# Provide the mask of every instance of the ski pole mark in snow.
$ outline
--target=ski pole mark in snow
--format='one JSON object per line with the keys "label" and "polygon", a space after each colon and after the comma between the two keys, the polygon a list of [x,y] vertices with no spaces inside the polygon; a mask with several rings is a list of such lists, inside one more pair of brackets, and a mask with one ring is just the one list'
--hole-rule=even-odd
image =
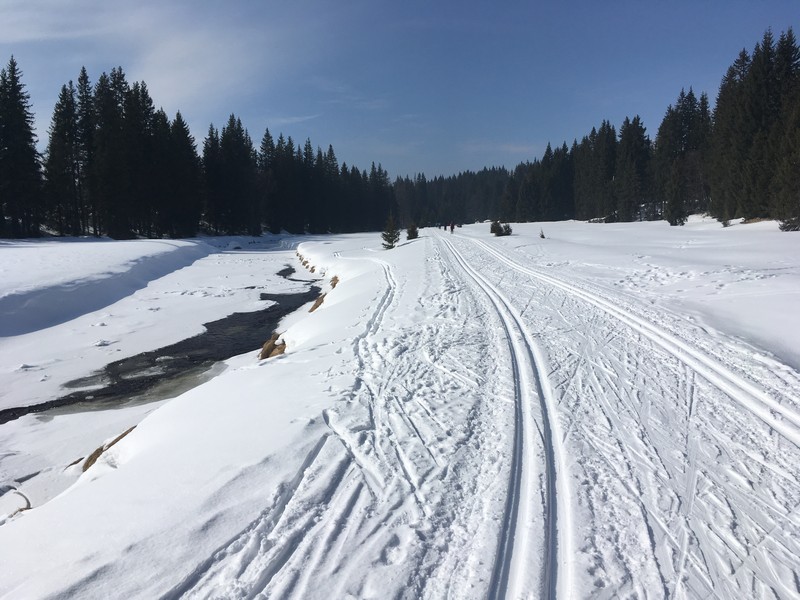
{"label": "ski pole mark in snow", "polygon": [[[540,595],[547,598],[567,597],[572,579],[570,571],[571,535],[569,492],[566,483],[565,457],[560,445],[561,434],[543,355],[510,303],[500,291],[470,265],[450,241],[440,238],[463,270],[485,294],[501,318],[511,354],[515,386],[515,426],[511,473],[506,509],[497,558],[490,592],[493,598],[516,598],[530,592],[531,583],[529,565],[538,559],[540,571]],[[539,491],[537,479],[532,474],[538,471],[536,464],[541,453],[544,464],[544,492]],[[543,557],[535,557],[532,548],[536,537],[544,534]],[[537,424],[530,405],[538,397],[541,425]],[[543,512],[542,531],[531,530],[531,524],[541,519],[535,511]],[[541,441],[535,441],[534,429],[540,433]],[[536,506],[540,497],[544,506]]]}
{"label": "ski pole mark in snow", "polygon": [[[696,328],[666,314],[659,316],[660,327],[641,315],[649,310],[589,290],[585,283],[570,282],[521,264],[482,241],[455,236],[468,261],[502,289],[508,289],[515,306],[536,306],[536,310],[523,314],[556,366],[552,375],[562,417],[569,423],[564,432],[574,474],[584,478],[575,489],[576,514],[584,543],[576,550],[576,586],[580,594],[648,594],[658,589],[666,597],[793,597],[800,593],[797,559],[800,554],[800,524],[796,516],[800,498],[800,451],[795,440],[800,375],[788,368],[768,369],[776,361]],[[737,359],[722,365],[720,357]]]}
{"label": "ski pole mark in snow", "polygon": [[[387,589],[406,590],[415,597],[440,597],[447,591],[462,597],[484,597],[492,567],[484,562],[488,540],[495,536],[501,466],[493,452],[504,445],[495,420],[508,414],[504,406],[482,402],[486,391],[492,392],[499,383],[478,360],[487,350],[466,337],[479,334],[485,339],[486,325],[469,318],[478,303],[456,288],[463,284],[438,262],[427,264],[424,294],[418,298],[384,261],[367,259],[377,266],[379,286],[362,330],[352,341],[353,359],[344,361],[352,371],[352,387],[341,390],[341,400],[321,413],[328,430],[304,464],[295,480],[286,485],[278,500],[194,572],[171,597],[182,595],[192,598],[233,597],[327,598],[332,597],[384,598]],[[448,319],[439,323],[420,317],[418,326],[393,329],[398,314],[406,315],[411,300],[423,314],[444,313],[461,304],[452,314],[465,322]]]}
{"label": "ski pole mark in snow", "polygon": [[598,307],[648,338],[712,383],[800,448],[800,415],[788,407],[784,407],[755,385],[727,369],[714,360],[680,339],[637,316],[588,291],[566,283],[556,278],[523,266],[506,257],[494,248],[482,241],[474,240],[481,247],[512,268],[561,289]]}

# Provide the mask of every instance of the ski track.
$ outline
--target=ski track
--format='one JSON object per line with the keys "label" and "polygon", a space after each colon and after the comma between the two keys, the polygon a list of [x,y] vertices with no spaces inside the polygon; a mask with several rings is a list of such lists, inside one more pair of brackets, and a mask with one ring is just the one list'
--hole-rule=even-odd
{"label": "ski track", "polygon": [[[485,294],[501,318],[511,357],[515,387],[515,426],[511,473],[507,504],[491,590],[491,598],[516,598],[531,593],[531,586],[542,598],[566,597],[571,584],[568,559],[571,549],[571,526],[568,502],[570,493],[565,484],[565,458],[560,447],[560,431],[543,356],[518,314],[502,293],[468,263],[462,255],[446,237],[440,237],[461,268]],[[540,496],[536,478],[531,476],[538,471],[537,463],[541,454],[544,462],[544,491]],[[531,562],[540,566],[540,581],[530,581]],[[537,557],[531,548],[539,536],[544,538],[541,551],[543,556]],[[536,512],[543,512],[542,532],[531,528],[531,522],[538,520]],[[538,404],[540,427],[531,411],[531,404]],[[540,432],[541,441],[535,440],[534,431]],[[544,507],[537,504],[542,495]]]}
{"label": "ski track", "polygon": [[596,294],[569,284],[549,275],[530,269],[512,261],[484,242],[476,241],[480,246],[516,271],[529,275],[594,305],[648,338],[694,370],[764,421],[768,425],[778,431],[787,439],[800,447],[800,414],[788,407],[784,407],[756,385],[726,368],[715,360],[682,340]]}
{"label": "ski track", "polygon": [[311,451],[294,479],[283,486],[265,510],[214,555],[196,567],[166,598],[331,598],[384,598],[390,589],[393,597],[485,597],[493,565],[484,558],[486,540],[495,538],[502,505],[504,475],[501,456],[507,438],[496,434],[509,413],[504,405],[482,402],[485,392],[501,394],[508,383],[494,365],[474,368],[486,350],[486,331],[494,331],[479,315],[474,325],[468,319],[477,304],[464,295],[463,284],[436,249],[426,268],[425,289],[416,302],[422,315],[434,310],[437,320],[424,319],[393,336],[390,321],[410,283],[398,281],[387,262],[371,259],[380,269],[384,281],[364,319],[364,329],[352,339],[353,361],[345,361],[354,372],[352,388],[340,390],[341,400],[321,415],[328,430]]}
{"label": "ski track", "polygon": [[455,235],[467,261],[499,286],[529,289],[531,295],[511,294],[518,307],[536,305],[538,309],[525,314],[529,327],[539,333],[543,349],[557,367],[551,374],[565,426],[565,442],[572,460],[573,489],[584,542],[577,550],[576,587],[582,595],[605,597],[632,594],[671,597],[796,597],[800,592],[796,559],[800,550],[797,508],[800,497],[798,392],[800,379],[791,369],[719,335],[699,334],[692,324],[641,307],[614,293],[597,291],[536,265],[537,257],[517,257],[513,249]]}
{"label": "ski track", "polygon": [[800,555],[800,418],[797,410],[800,376],[769,357],[666,315],[658,315],[620,295],[554,274],[538,264],[547,260],[479,240],[437,233],[428,237],[424,276],[417,281],[400,280],[387,262],[371,258],[383,279],[339,371],[326,373],[353,385],[330,390],[338,399],[320,415],[328,429],[318,440],[310,440],[295,477],[271,491],[250,524],[194,568],[165,598],[438,598],[797,597],[800,587],[796,557]]}

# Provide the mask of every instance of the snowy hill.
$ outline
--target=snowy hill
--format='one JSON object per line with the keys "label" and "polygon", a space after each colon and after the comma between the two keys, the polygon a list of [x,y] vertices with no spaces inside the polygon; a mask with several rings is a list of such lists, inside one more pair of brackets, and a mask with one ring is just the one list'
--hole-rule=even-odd
{"label": "snowy hill", "polygon": [[[184,382],[178,391],[92,411],[91,398],[75,406],[29,414],[0,424],[0,597],[280,598],[763,597],[800,596],[800,314],[800,236],[779,233],[774,222],[721,228],[717,222],[694,217],[684,228],[655,223],[600,225],[574,222],[515,225],[512,237],[493,238],[484,223],[447,231],[423,228],[419,239],[383,252],[379,235],[205,239],[180,242],[6,242],[0,245],[0,410],[39,405],[64,394],[66,383],[91,375],[112,361],[160,348],[202,332],[202,323],[271,306],[260,294],[294,294],[314,282],[326,296],[312,313],[309,305],[284,318],[278,329],[287,352],[261,361],[258,346]],[[80,388],[89,396],[102,378]]]}

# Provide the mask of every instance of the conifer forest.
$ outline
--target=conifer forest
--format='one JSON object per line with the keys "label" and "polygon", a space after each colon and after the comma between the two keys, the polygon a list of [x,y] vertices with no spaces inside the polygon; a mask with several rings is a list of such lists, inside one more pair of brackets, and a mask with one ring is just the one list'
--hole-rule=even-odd
{"label": "conifer forest", "polygon": [[339,161],[332,146],[324,148],[265,130],[257,143],[234,113],[219,128],[211,123],[202,142],[194,139],[180,111],[172,117],[157,108],[145,82],[129,82],[120,66],[92,80],[86,69],[60,89],[42,152],[34,131],[34,115],[21,67],[12,56],[0,73],[0,237],[15,238],[48,235],[171,238],[224,234],[381,231],[391,213],[399,227],[496,220],[522,222],[572,219],[606,221],[666,220],[681,226],[692,213],[708,213],[726,226],[731,219],[778,219],[783,230],[800,230],[800,49],[791,28],[776,37],[769,29],[751,51],[743,49],[722,76],[713,107],[706,92],[678,89],[656,129],[649,132],[636,114],[616,126],[605,119],[579,140],[547,147],[543,155],[509,169],[496,166],[449,176],[426,177],[423,173],[391,179],[379,162],[365,169]]}

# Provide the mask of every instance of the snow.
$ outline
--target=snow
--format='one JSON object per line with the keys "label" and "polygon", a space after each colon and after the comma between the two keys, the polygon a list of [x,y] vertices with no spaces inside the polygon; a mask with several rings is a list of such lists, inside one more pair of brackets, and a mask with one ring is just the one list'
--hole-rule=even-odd
{"label": "snow", "polygon": [[[327,295],[317,311],[304,306],[278,326],[287,352],[259,362],[259,349],[231,358],[176,397],[100,411],[78,406],[29,415],[0,425],[0,598],[36,598],[57,595],[87,597],[289,598],[674,596],[679,597],[797,597],[800,593],[800,315],[800,236],[779,232],[774,222],[723,227],[708,218],[694,217],[682,228],[659,223],[593,224],[579,222],[516,224],[511,237],[493,238],[485,224],[467,225],[454,233],[423,228],[419,239],[383,252],[379,234],[116,242],[77,240],[0,244],[0,409],[38,404],[62,395],[66,382],[89,375],[111,361],[170,344],[200,332],[202,324],[234,312],[264,309],[259,292],[292,293],[314,280]],[[83,473],[80,459],[134,427]],[[276,275],[287,264],[297,269],[292,281]]]}

